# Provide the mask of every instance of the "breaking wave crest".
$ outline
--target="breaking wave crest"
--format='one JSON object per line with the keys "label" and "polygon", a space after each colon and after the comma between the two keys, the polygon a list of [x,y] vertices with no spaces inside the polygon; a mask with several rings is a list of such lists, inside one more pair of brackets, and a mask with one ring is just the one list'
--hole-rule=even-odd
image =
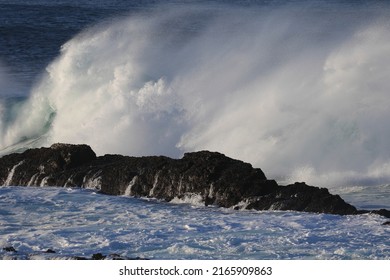
{"label": "breaking wave crest", "polygon": [[289,181],[303,181],[320,185],[376,184],[390,181],[390,101],[389,97],[390,87],[390,22],[385,9],[351,9],[347,15],[341,7],[330,6],[329,11],[319,13],[317,9],[304,6],[248,9],[225,6],[209,8],[192,6],[191,8],[160,9],[143,15],[131,16],[90,28],[63,45],[60,56],[47,67],[47,73],[25,101],[7,107],[0,96],[0,147],[5,153],[17,148],[46,145],[56,142],[87,143],[99,154],[118,153],[137,155],[162,154],[178,158],[183,152],[205,149],[219,151],[262,168],[269,177]]}

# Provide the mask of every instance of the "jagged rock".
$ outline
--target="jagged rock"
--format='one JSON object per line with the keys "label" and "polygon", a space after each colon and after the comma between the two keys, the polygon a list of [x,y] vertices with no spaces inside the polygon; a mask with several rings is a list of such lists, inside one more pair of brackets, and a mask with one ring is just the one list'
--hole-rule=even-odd
{"label": "jagged rock", "polygon": [[3,250],[7,252],[15,252],[16,254],[17,251],[14,247],[10,246],[8,247],[4,247]]}
{"label": "jagged rock", "polygon": [[107,257],[105,256],[100,253],[95,253],[97,254],[93,254],[91,259],[94,260],[103,260]]}
{"label": "jagged rock", "polygon": [[375,214],[388,218],[390,218],[390,211],[385,209],[381,209],[379,210],[359,210],[358,209],[357,214]]}
{"label": "jagged rock", "polygon": [[[108,155],[97,157],[90,147],[86,145],[54,144],[49,148],[31,149],[19,154],[11,154],[0,158],[0,185],[81,187],[97,189],[102,193],[112,195],[129,195],[139,197],[152,197],[167,201],[177,198],[184,198],[188,196],[194,196],[206,205],[263,210],[289,210],[336,214],[357,214],[362,213],[353,206],[345,202],[340,196],[330,194],[328,189],[309,186],[304,183],[297,183],[286,186],[280,186],[273,180],[268,180],[261,169],[254,168],[248,163],[233,159],[216,152],[203,151],[184,154],[183,159],[174,159],[162,156],[136,157],[117,155]],[[383,209],[370,212],[385,216],[390,215],[388,210]]]}
{"label": "jagged rock", "polygon": [[390,218],[390,211],[385,209],[382,209],[378,210],[374,210],[370,211],[371,213],[376,214],[383,216],[387,218]]}
{"label": "jagged rock", "polygon": [[262,197],[251,198],[247,207],[249,209],[265,210],[269,209],[278,210],[289,210],[324,213],[341,214],[355,214],[358,210],[353,206],[348,204],[337,195],[330,194],[328,190],[324,188],[320,188],[309,186],[304,183],[296,183],[294,184],[283,187],[278,186],[274,191]]}
{"label": "jagged rock", "polygon": [[50,148],[30,149],[20,154],[13,154],[7,155],[0,159],[0,185],[6,186],[15,185],[27,186],[36,185],[55,185],[57,181],[56,175],[62,172],[76,169],[96,159],[96,155],[89,146],[85,145],[53,144]]}

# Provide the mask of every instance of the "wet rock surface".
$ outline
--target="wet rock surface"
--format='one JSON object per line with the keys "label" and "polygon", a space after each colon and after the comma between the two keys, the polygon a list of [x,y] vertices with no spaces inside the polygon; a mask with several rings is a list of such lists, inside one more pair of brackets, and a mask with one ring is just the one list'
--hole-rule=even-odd
{"label": "wet rock surface", "polygon": [[175,198],[196,197],[206,205],[215,205],[221,207],[233,207],[237,209],[274,210],[288,210],[345,215],[371,213],[378,214],[390,218],[390,212],[384,209],[371,211],[358,210],[353,206],[345,202],[340,196],[331,194],[327,189],[309,186],[304,183],[297,183],[285,186],[278,185],[276,181],[267,179],[261,169],[253,167],[247,163],[227,157],[221,153],[205,151],[186,153],[180,160],[161,156],[136,157],[117,155],[106,155],[98,157],[88,145],[55,144],[48,148],[31,149],[19,154],[15,153],[0,158],[0,186],[52,186],[90,188],[99,190],[102,194],[115,195],[126,195],[138,197],[152,197],[162,200],[169,201]]}

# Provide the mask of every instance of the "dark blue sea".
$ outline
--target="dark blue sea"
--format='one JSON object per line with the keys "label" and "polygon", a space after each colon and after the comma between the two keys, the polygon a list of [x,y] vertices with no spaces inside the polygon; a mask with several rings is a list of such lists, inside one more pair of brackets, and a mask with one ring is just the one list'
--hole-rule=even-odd
{"label": "dark blue sea", "polygon": [[[390,5],[383,1],[185,1],[38,1],[0,1],[0,156],[34,147],[48,146],[57,142],[89,144],[99,155],[118,153],[128,155],[163,155],[180,158],[186,151],[213,150],[250,163],[281,183],[304,181],[309,184],[324,187],[361,209],[390,208]],[[46,258],[38,253],[51,247],[58,252],[56,258],[101,252],[144,258],[167,259],[390,259],[389,228],[382,226],[384,218],[373,215],[348,217],[275,211],[255,212],[200,207],[196,195],[170,204],[152,200],[139,200],[129,197],[106,197],[89,190],[1,186],[0,191],[0,247],[14,246],[20,253],[16,258]],[[0,251],[0,258],[15,258],[12,253]]]}

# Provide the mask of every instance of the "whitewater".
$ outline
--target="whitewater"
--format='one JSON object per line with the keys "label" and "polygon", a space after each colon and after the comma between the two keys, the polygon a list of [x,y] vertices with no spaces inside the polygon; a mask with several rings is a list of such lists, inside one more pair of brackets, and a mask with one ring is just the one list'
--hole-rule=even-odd
{"label": "whitewater", "polygon": [[[70,189],[62,188],[2,187],[0,191],[0,223],[1,227],[0,246],[6,247],[13,246],[18,253],[0,251],[0,259],[65,259],[75,257],[91,258],[93,254],[101,253],[106,256],[113,254],[126,258],[166,259],[340,259],[390,259],[389,227],[382,226],[384,219],[376,215],[345,216],[291,212],[255,211],[240,211],[197,205],[196,198],[175,201],[170,203],[126,197],[115,197],[98,194],[92,190]],[[44,253],[49,249],[57,252],[53,254]]]}
{"label": "whitewater", "polygon": [[[106,1],[88,2],[35,0],[18,3],[0,0],[0,156],[58,142],[90,145],[98,154],[163,155],[178,158],[188,151],[211,150],[248,162],[264,171],[268,178],[287,184],[299,181],[327,188],[361,209],[390,208],[390,97],[390,19],[390,6],[382,1],[294,1],[168,1],[163,5],[150,1],[117,1],[115,5]],[[76,255],[88,256],[98,251],[105,254],[114,253],[130,257],[161,259],[259,259],[390,259],[389,228],[381,225],[385,220],[374,215],[346,217],[288,212],[257,212],[201,207],[192,199],[171,204],[152,200],[105,196],[90,190],[8,187],[0,187],[0,247],[14,246],[17,250],[16,258],[63,258]],[[14,258],[15,253],[2,251],[0,258]],[[41,253],[48,248],[59,253],[54,257]]]}

